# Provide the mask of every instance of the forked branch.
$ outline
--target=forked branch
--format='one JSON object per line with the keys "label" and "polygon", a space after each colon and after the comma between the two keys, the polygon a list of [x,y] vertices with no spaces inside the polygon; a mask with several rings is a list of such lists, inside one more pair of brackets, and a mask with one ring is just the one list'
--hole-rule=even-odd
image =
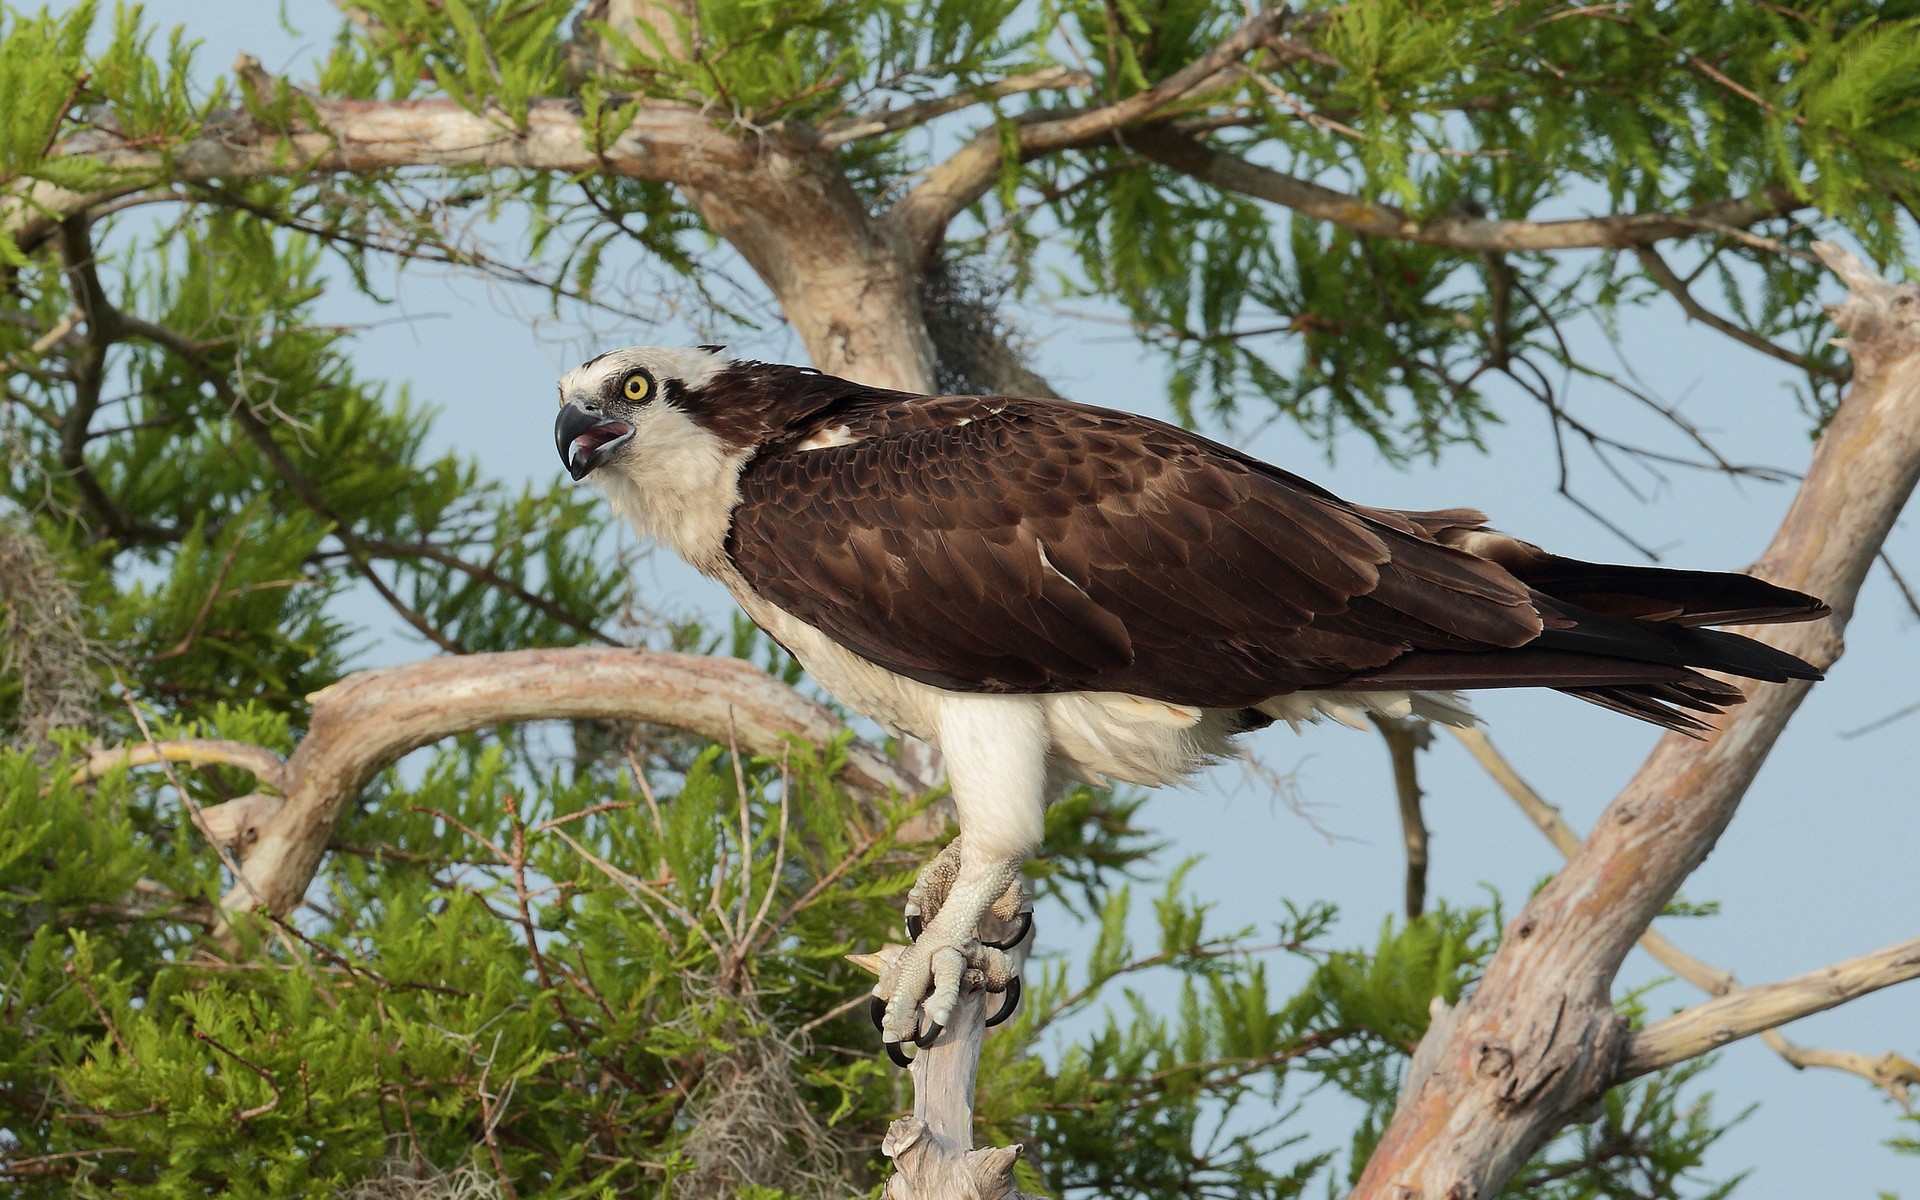
{"label": "forked branch", "polygon": [[[1354,1194],[1362,1198],[1498,1194],[1525,1159],[1615,1082],[1629,1042],[1609,992],[1623,958],[1728,824],[1747,788],[1809,688],[1805,683],[1756,684],[1747,703],[1716,719],[1716,727],[1699,741],[1669,734],[1607,810],[1569,865],[1522,909],[1473,995],[1431,1031],[1421,1057],[1432,1069],[1409,1085]],[[1835,661],[1863,579],[1920,477],[1920,287],[1888,285],[1841,247],[1817,242],[1815,249],[1851,290],[1846,301],[1830,309],[1855,367],[1851,388],[1823,434],[1794,502],[1754,574],[1823,597],[1835,611],[1827,622],[1757,627],[1749,635],[1822,666]]]}
{"label": "forked branch", "polygon": [[[1760,1031],[1762,1041],[1797,1070],[1816,1067],[1854,1074],[1883,1091],[1904,1107],[1910,1108],[1911,1090],[1920,1085],[1920,1065],[1892,1051],[1875,1057],[1857,1052],[1805,1046],[1787,1039],[1776,1027]],[[1564,857],[1571,858],[1580,848],[1580,839],[1556,808],[1523,779],[1481,728],[1454,728],[1450,731]],[[1650,927],[1639,939],[1639,947],[1666,968],[1710,996],[1725,996],[1738,990],[1741,984],[1732,972],[1710,965],[1678,947],[1660,932]]]}

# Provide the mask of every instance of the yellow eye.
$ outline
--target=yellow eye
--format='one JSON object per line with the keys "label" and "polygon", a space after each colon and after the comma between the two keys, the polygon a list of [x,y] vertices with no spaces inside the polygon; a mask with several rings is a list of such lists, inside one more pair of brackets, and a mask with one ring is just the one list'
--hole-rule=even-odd
{"label": "yellow eye", "polygon": [[650,392],[651,382],[645,374],[636,372],[625,379],[622,386],[622,391],[625,398],[630,401],[637,402],[644,400]]}

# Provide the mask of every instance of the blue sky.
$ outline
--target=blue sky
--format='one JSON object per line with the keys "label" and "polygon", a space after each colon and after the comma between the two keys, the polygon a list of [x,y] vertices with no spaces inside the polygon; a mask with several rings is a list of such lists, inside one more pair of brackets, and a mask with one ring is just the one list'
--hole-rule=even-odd
{"label": "blue sky", "polygon": [[[1850,741],[1839,735],[1919,700],[1915,625],[1883,570],[1873,573],[1848,636],[1849,652],[1796,718],[1732,825],[1683,894],[1722,905],[1719,917],[1663,922],[1662,929],[1689,951],[1754,983],[1785,977],[1913,935],[1920,908],[1920,790],[1912,763],[1920,718]],[[1191,886],[1231,924],[1259,921],[1284,899],[1336,901],[1343,911],[1342,940],[1364,944],[1400,902],[1403,860],[1385,752],[1377,738],[1337,727],[1294,736],[1282,727],[1251,739],[1265,766],[1289,775],[1327,839],[1238,766],[1216,768],[1197,788],[1156,793],[1144,817],[1174,843],[1163,863],[1204,854]],[[695,340],[683,326],[621,328],[598,316],[592,329],[546,316],[543,298],[466,276],[416,268],[392,282],[393,306],[373,305],[343,281],[320,302],[320,320],[375,324],[356,338],[361,373],[410,384],[417,399],[437,408],[436,442],[471,454],[497,478],[549,482],[560,473],[548,435],[554,378],[587,355],[620,343]],[[1711,1163],[1720,1176],[1755,1168],[1740,1196],[1920,1195],[1920,1160],[1895,1156],[1879,1144],[1895,1130],[1893,1107],[1862,1080],[1828,1071],[1794,1071],[1756,1041],[1731,1047],[1707,1079],[1722,1117],[1760,1100],[1761,1108],[1722,1142]],[[1436,464],[1395,470],[1357,439],[1341,443],[1335,464],[1291,427],[1267,428],[1248,448],[1359,502],[1410,508],[1479,506],[1504,530],[1574,556],[1633,561],[1629,548],[1558,495],[1545,415],[1517,396],[1498,396],[1507,423],[1490,431],[1485,454],[1458,449]],[[1808,457],[1807,423],[1788,394],[1781,365],[1687,322],[1675,306],[1659,305],[1626,321],[1621,331],[1631,363],[1656,393],[1678,399],[1733,459],[1800,469]],[[1485,693],[1476,704],[1497,744],[1578,830],[1586,827],[1654,744],[1653,729],[1553,693]],[[1552,850],[1458,746],[1443,738],[1421,763],[1432,842],[1431,895],[1470,905],[1495,888],[1514,905],[1559,863]],[[1589,462],[1579,479],[1585,497],[1676,566],[1736,569],[1759,554],[1792,495],[1787,487],[1676,473],[1643,503]],[[286,0],[290,34],[273,5],[214,0],[158,0],[148,12],[202,40],[201,69],[222,70],[241,49],[299,80],[338,20],[325,0]],[[1165,417],[1164,372],[1110,324],[1033,310],[1039,369],[1063,395]],[[1868,1053],[1920,1054],[1920,986],[1910,983],[1789,1027],[1795,1041]],[[724,593],[657,555],[641,566],[644,599],[659,611],[727,612]],[[1597,388],[1572,393],[1588,414],[1626,435],[1646,431],[1643,418]],[[734,348],[745,355],[803,361],[797,341],[778,328]],[[1893,560],[1920,576],[1920,540],[1906,520],[1888,545]],[[1042,947],[1074,948],[1083,939],[1059,914],[1042,914]],[[1687,1006],[1700,998],[1676,981],[1651,993],[1654,1012]],[[370,653],[379,662],[423,656],[428,650],[395,634]],[[1623,991],[1664,974],[1637,950],[1619,981]],[[1569,331],[1603,357],[1597,328]]]}

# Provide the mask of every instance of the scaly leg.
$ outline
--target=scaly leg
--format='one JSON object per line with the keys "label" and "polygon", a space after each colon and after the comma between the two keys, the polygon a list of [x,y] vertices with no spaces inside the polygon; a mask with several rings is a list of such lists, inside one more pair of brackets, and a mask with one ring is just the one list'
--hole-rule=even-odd
{"label": "scaly leg", "polygon": [[924,1006],[928,1022],[941,1027],[950,1019],[967,968],[974,965],[990,980],[1010,975],[999,950],[983,946],[976,937],[976,924],[991,911],[1010,920],[1019,916],[1026,900],[1019,869],[1037,846],[1043,831],[1048,740],[1040,704],[1030,697],[953,695],[942,702],[938,743],[946,759],[963,836],[927,866],[909,899],[909,917],[928,913],[913,945],[899,955],[873,991],[883,1006],[882,1034],[892,1054],[902,1042],[934,1036],[919,1028],[918,1010]]}
{"label": "scaly leg", "polygon": [[[908,896],[905,908],[905,924],[910,937],[918,940],[926,923],[944,904],[960,870],[963,835],[954,839],[924,866]],[[1026,937],[1032,926],[1031,891],[1023,877],[1017,877],[987,911],[1002,922],[1017,924],[1014,933],[999,940],[982,940],[982,945],[1001,950],[1011,950]]]}
{"label": "scaly leg", "polygon": [[884,1042],[892,1044],[931,1039],[935,1032],[917,1029],[921,1007],[932,1026],[943,1027],[950,1019],[964,975],[970,967],[981,970],[990,979],[1010,974],[1004,951],[983,945],[974,934],[977,924],[1011,888],[1017,889],[1021,860],[974,860],[963,851],[957,872],[938,911],[929,918],[911,946],[898,956],[873,991],[886,1002],[881,1027]]}

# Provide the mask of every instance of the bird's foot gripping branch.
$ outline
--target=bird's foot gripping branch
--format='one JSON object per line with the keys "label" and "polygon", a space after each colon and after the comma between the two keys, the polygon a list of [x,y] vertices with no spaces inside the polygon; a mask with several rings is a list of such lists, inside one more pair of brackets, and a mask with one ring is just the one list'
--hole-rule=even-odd
{"label": "bird's foot gripping branch", "polygon": [[1016,1012],[1022,995],[1021,966],[1034,934],[1031,890],[1017,874],[956,942],[943,940],[941,929],[959,926],[975,905],[950,905],[962,874],[961,838],[956,838],[923,868],[906,903],[906,928],[913,941],[910,946],[890,946],[876,955],[855,958],[878,975],[869,1011],[890,1060],[905,1068],[913,1061],[902,1048],[909,1043],[924,1048],[937,1041],[963,993],[981,992],[1000,997],[998,1007],[983,1018],[986,1029],[1002,1024]]}
{"label": "bird's foot gripping branch", "polygon": [[[879,977],[870,1010],[890,1060],[903,1067],[912,1062],[902,1048],[907,1042],[924,1048],[938,1038],[962,990],[982,991],[1003,997],[998,1008],[984,1019],[987,1028],[999,1025],[1015,1013],[1022,994],[1020,964],[1034,929],[1031,889],[1017,873],[994,897],[991,886],[973,888],[973,897],[948,910],[957,890],[964,893],[962,837],[956,837],[922,869],[906,901],[905,924],[913,945],[889,949],[875,963]],[[963,924],[981,896],[992,897],[970,926]],[[942,930],[961,928],[960,940],[942,940]]]}

